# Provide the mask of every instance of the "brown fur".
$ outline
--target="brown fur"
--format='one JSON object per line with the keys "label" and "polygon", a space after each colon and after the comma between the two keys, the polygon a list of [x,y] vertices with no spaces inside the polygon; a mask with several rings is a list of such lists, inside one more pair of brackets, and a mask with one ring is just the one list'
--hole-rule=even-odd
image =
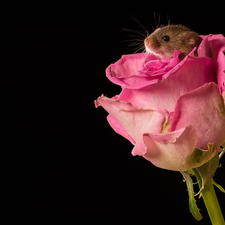
{"label": "brown fur", "polygon": [[[170,58],[173,56],[174,50],[179,50],[183,53],[180,55],[181,59],[182,59],[192,51],[194,47],[198,47],[202,40],[198,35],[198,34],[192,31],[188,28],[184,26],[180,25],[169,25],[161,28],[157,30],[148,36],[145,40],[145,44],[146,48],[150,49],[151,52],[162,57]],[[167,42],[161,38],[166,35],[171,39]],[[197,49],[195,52],[195,56],[197,56]]]}

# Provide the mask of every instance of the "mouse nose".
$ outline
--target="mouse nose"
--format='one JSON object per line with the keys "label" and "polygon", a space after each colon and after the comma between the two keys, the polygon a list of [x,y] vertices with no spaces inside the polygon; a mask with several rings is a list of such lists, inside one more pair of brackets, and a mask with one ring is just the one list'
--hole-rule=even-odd
{"label": "mouse nose", "polygon": [[148,38],[145,38],[144,43],[145,46],[148,46],[149,44]]}
{"label": "mouse nose", "polygon": [[152,40],[148,38],[147,37],[144,41],[144,43],[145,47],[150,48],[151,48],[152,44]]}

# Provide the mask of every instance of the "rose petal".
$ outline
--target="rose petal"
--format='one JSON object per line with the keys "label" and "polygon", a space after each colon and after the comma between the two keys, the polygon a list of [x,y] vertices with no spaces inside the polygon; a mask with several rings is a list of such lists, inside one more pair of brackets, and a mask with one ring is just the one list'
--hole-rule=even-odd
{"label": "rose petal", "polygon": [[119,134],[130,141],[133,145],[135,145],[135,141],[133,139],[128,133],[125,129],[113,116],[109,114],[107,117],[107,120],[112,128],[113,128],[115,132]]}
{"label": "rose petal", "polygon": [[[100,105],[107,111],[120,123],[136,143],[139,140],[143,133],[149,132],[152,133],[159,133],[162,131],[162,127],[165,120],[168,116],[168,113],[164,110],[159,109],[155,108],[153,109],[136,108],[131,104],[115,99],[110,99],[106,97],[102,96],[97,99],[97,104]],[[114,125],[112,120],[110,120],[112,126],[115,128],[118,124]]]}
{"label": "rose petal", "polygon": [[[175,50],[174,55],[170,60],[166,59],[158,60],[160,59],[154,60],[149,60],[151,61],[146,60],[143,66],[143,68],[140,72],[148,75],[150,79],[155,79],[153,78],[158,77],[158,80],[162,80],[162,79],[167,77],[170,73],[166,73],[175,68],[180,62],[179,57],[179,55],[181,52],[177,50]],[[183,62],[181,63],[182,65],[183,63]]]}
{"label": "rose petal", "polygon": [[127,85],[126,81],[125,83],[127,77],[128,78],[134,76],[138,74],[138,70],[140,70],[145,59],[145,54],[143,53],[138,53],[140,54],[124,55],[122,56],[120,60],[119,60],[115,63],[108,66],[106,70],[106,75],[110,81],[118,85],[123,86]]}
{"label": "rose petal", "polygon": [[211,144],[208,145],[208,151],[203,151],[195,148],[197,137],[195,128],[191,125],[188,126],[180,129],[173,132],[157,134],[144,134],[142,138],[138,141],[132,151],[132,155],[142,155],[146,159],[153,163],[156,166],[165,169],[179,171],[187,171],[193,168],[199,167],[207,162],[222,150],[217,145]]}
{"label": "rose petal", "polygon": [[173,132],[160,134],[156,135],[150,134],[143,134],[143,142],[147,149],[143,157],[152,162],[155,166],[166,169],[170,170],[181,171],[186,171],[194,167],[186,163],[186,158],[192,154],[195,148],[196,143],[197,139],[196,132],[193,126],[188,126]]}
{"label": "rose petal", "polygon": [[216,82],[216,67],[215,63],[212,59],[208,58],[199,58],[187,57],[187,61],[181,68],[177,70],[165,79],[160,82],[156,84],[149,85],[143,88],[139,89],[123,89],[118,99],[128,102],[132,103],[136,107],[157,107],[164,108],[171,113],[174,109],[177,99],[181,96],[192,90],[197,88],[207,83],[212,81]]}
{"label": "rose petal", "polygon": [[190,124],[194,126],[197,132],[197,136],[198,138],[197,142],[196,147],[202,149],[208,149],[208,143],[213,143],[217,145],[221,145],[225,139],[225,108],[224,101],[219,92],[218,86],[214,83],[208,83],[201,87],[186,94],[178,99],[173,116],[173,121],[171,127],[171,131],[177,130]]}
{"label": "rose petal", "polygon": [[133,156],[139,155],[140,156],[144,155],[147,151],[147,147],[146,146],[143,142],[143,140],[144,139],[140,138],[135,145],[131,153],[132,153]]}
{"label": "rose petal", "polygon": [[221,34],[219,35],[211,35],[203,36],[203,40],[198,49],[198,53],[199,57],[209,57],[213,59],[217,64],[217,82],[220,88],[220,92],[221,94],[224,90],[225,92],[225,54],[224,56],[225,50],[225,37]]}
{"label": "rose petal", "polygon": [[[152,78],[150,71],[143,72],[143,68],[145,70],[144,64],[149,60],[155,60],[158,62],[159,60],[157,57],[150,54],[144,54],[142,53],[130,55],[123,55],[121,59],[116,62],[115,64],[111,64],[106,70],[106,74],[109,80],[114,83],[126,88],[138,89],[146,86],[152,84],[156,83],[164,78],[168,77],[172,73],[179,69],[185,62],[186,58],[179,63],[178,53],[177,49],[174,53],[174,57],[168,62],[164,63],[164,61],[162,61],[165,65],[168,64],[168,66],[161,68]],[[157,65],[158,63],[156,63],[156,67]]]}

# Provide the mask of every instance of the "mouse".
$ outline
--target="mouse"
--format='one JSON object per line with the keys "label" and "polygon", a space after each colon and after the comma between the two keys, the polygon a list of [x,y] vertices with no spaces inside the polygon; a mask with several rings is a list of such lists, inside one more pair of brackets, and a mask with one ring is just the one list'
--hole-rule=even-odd
{"label": "mouse", "polygon": [[179,56],[180,61],[184,59],[193,49],[195,47],[197,48],[196,49],[194,53],[194,56],[198,57],[197,51],[198,47],[201,43],[202,39],[197,33],[186,27],[182,25],[176,25],[170,24],[172,25],[163,26],[157,29],[152,33],[144,39],[144,43],[146,52],[149,53],[153,54],[162,59],[165,58],[169,59],[174,56],[174,51],[177,50],[181,51],[181,54]]}

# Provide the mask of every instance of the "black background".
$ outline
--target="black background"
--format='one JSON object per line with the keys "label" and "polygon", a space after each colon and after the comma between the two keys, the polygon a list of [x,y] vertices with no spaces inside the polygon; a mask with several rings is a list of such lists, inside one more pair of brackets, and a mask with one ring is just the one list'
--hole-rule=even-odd
{"label": "black background", "polygon": [[[189,212],[187,188],[180,173],[157,168],[143,158],[131,156],[132,145],[112,130],[105,118],[108,114],[101,108],[94,108],[94,100],[102,94],[111,97],[120,92],[120,87],[113,84],[105,77],[105,68],[119,59],[121,55],[133,53],[134,49],[127,47],[129,43],[120,41],[127,40],[130,33],[122,32],[122,28],[138,30],[138,25],[130,19],[130,14],[136,18],[151,29],[151,23],[156,26],[153,12],[161,16],[160,26],[168,23],[167,15],[171,23],[186,25],[200,34],[225,34],[223,6],[197,2],[179,2],[179,5],[170,1],[159,1],[155,3],[148,1],[130,2],[87,2],[68,5],[54,5],[19,6],[4,13],[1,20],[3,41],[2,42],[4,57],[2,61],[3,74],[2,79],[3,92],[2,117],[3,130],[2,141],[2,152],[4,152],[3,186],[6,191],[2,194],[7,200],[5,204],[5,213],[8,224],[13,220],[15,224],[54,224],[103,224],[163,224],[166,218],[167,223],[180,224],[211,224],[201,198],[197,202],[204,219],[198,223]],[[215,180],[225,187],[224,166],[216,172]],[[223,210],[225,210],[225,195],[216,190]]]}

